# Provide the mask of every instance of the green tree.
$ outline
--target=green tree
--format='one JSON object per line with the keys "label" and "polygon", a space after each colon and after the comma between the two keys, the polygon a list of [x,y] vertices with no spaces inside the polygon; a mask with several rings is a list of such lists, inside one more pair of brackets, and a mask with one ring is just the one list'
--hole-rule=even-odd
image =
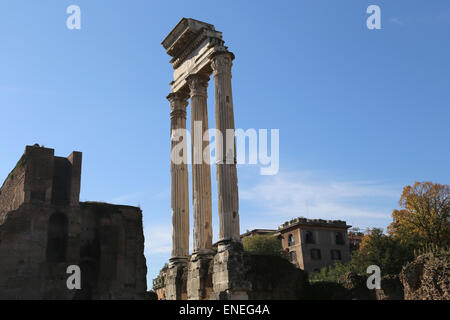
{"label": "green tree", "polygon": [[267,255],[281,255],[282,249],[281,241],[274,236],[270,235],[255,235],[250,237],[245,237],[242,242],[245,251],[256,254]]}
{"label": "green tree", "polygon": [[372,265],[376,265],[380,267],[383,274],[395,274],[399,272],[404,264],[413,259],[413,249],[412,247],[384,234],[382,229],[374,228],[366,231],[366,233],[362,240],[359,252],[353,256],[351,262],[354,266],[354,270],[361,274],[365,273],[368,266]]}
{"label": "green tree", "polygon": [[371,265],[376,265],[380,267],[382,275],[397,274],[401,271],[402,266],[414,258],[413,248],[412,247],[384,234],[382,229],[374,228],[366,231],[361,244],[359,251],[354,252],[349,262],[345,263],[336,262],[332,267],[324,268],[317,272],[310,274],[309,278],[312,282],[317,281],[337,282],[340,277],[346,273],[351,271],[361,275],[366,275],[367,267]]}
{"label": "green tree", "polygon": [[450,185],[434,184],[430,182],[417,182],[412,186],[405,186],[399,202],[401,210],[394,210],[392,214],[393,220],[392,224],[388,228],[388,233],[394,238],[403,243],[407,243],[416,247],[421,247],[427,245],[443,247],[450,244]]}

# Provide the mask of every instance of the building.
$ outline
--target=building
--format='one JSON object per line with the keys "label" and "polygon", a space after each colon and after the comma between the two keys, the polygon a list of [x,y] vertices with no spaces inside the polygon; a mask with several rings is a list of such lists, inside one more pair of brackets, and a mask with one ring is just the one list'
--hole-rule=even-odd
{"label": "building", "polygon": [[350,231],[348,234],[349,243],[350,253],[354,251],[359,251],[360,245],[361,247],[362,240],[364,236],[364,233],[360,232],[352,232],[350,229]]}
{"label": "building", "polygon": [[156,294],[157,298],[157,300],[165,300],[165,282],[167,274],[168,264],[166,264],[160,271],[159,276],[158,274],[157,278],[153,279],[153,290]]}
{"label": "building", "polygon": [[[0,190],[0,299],[140,299],[146,297],[146,260],[144,256],[144,240],[141,209],[135,207],[89,202],[79,202],[82,166],[82,153],[74,152],[67,158],[54,156],[54,150],[36,146],[27,146],[24,154],[7,178]],[[73,265],[79,266],[81,270],[81,290],[70,290],[67,285],[68,276],[67,269]]]}
{"label": "building", "polygon": [[241,234],[241,239],[248,237],[251,237],[257,235],[275,235],[277,231],[278,230],[268,229],[256,229],[252,230],[248,230],[243,234]]}
{"label": "building", "polygon": [[299,268],[306,271],[317,271],[322,268],[333,265],[337,261],[346,262],[350,260],[349,249],[349,243],[347,231],[351,226],[347,225],[345,221],[335,220],[308,219],[304,218],[297,218],[290,221],[286,222],[278,228],[278,233],[282,243],[282,247],[285,251],[288,259]]}

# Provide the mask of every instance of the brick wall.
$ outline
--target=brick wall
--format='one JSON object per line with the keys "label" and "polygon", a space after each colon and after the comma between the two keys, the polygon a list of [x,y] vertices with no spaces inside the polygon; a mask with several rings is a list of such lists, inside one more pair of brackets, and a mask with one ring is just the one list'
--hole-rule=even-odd
{"label": "brick wall", "polygon": [[25,174],[26,168],[26,159],[25,154],[19,161],[13,171],[8,176],[0,190],[0,224],[2,224],[6,216],[7,212],[17,209],[24,201],[25,194],[24,193]]}

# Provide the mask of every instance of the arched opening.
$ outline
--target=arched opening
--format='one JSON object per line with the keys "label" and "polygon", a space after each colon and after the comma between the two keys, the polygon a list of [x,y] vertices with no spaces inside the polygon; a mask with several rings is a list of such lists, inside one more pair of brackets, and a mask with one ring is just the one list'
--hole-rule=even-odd
{"label": "arched opening", "polygon": [[46,253],[46,258],[47,262],[64,262],[66,258],[66,254],[68,235],[68,223],[67,219],[65,215],[61,213],[55,213],[50,216],[48,227],[48,233]]}
{"label": "arched opening", "polygon": [[291,246],[295,244],[295,240],[293,234],[289,234],[288,239],[288,246]]}

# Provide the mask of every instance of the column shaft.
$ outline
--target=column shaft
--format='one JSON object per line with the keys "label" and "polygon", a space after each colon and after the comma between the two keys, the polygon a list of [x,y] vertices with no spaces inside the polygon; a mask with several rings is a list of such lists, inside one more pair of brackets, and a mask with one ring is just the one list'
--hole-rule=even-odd
{"label": "column shaft", "polygon": [[239,211],[238,185],[236,163],[234,129],[235,129],[231,79],[232,77],[231,72],[232,62],[234,55],[229,52],[220,52],[213,55],[211,65],[214,73],[215,85],[215,104],[216,128],[223,134],[223,142],[218,141],[216,150],[217,158],[216,171],[217,169],[218,199],[220,230],[219,236],[221,241],[240,241]]}
{"label": "column shaft", "polygon": [[190,90],[191,106],[192,162],[192,183],[194,222],[194,234],[193,253],[203,254],[207,254],[211,253],[212,247],[212,213],[210,157],[208,128],[207,97],[207,91],[209,76],[197,74],[189,76],[188,81]]}
{"label": "column shaft", "polygon": [[184,260],[188,258],[189,254],[189,188],[187,164],[186,117],[187,95],[179,93],[172,93],[167,97],[170,102],[171,111],[170,115],[171,121],[171,194],[172,220],[172,251],[171,260],[175,260],[179,259]]}

